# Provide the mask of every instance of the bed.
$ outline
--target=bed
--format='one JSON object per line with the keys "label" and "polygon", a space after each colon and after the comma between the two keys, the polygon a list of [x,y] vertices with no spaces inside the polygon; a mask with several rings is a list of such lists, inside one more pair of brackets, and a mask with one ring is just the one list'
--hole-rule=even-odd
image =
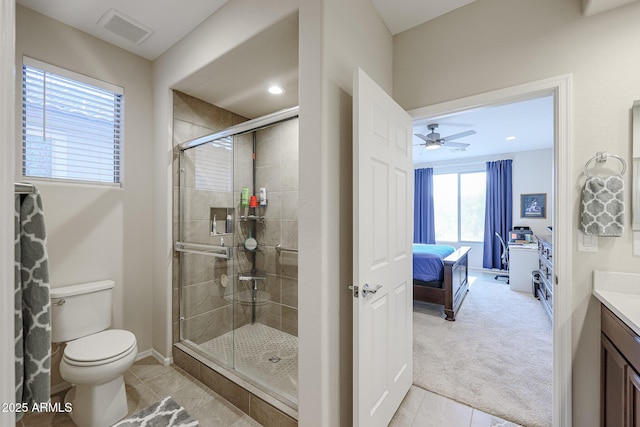
{"label": "bed", "polygon": [[413,244],[413,300],[443,305],[446,320],[454,321],[457,312],[460,307],[468,290],[468,254],[470,247],[464,246],[458,249],[445,245]]}

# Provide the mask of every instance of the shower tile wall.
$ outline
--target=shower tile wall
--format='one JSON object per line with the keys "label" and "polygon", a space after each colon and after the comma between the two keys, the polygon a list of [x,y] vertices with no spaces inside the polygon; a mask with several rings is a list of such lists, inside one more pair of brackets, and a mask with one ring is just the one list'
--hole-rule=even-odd
{"label": "shower tile wall", "polygon": [[[248,259],[255,255],[255,266],[258,271],[266,273],[266,280],[257,282],[259,290],[268,292],[270,299],[257,307],[255,321],[290,334],[297,336],[298,313],[297,309],[298,289],[297,253],[284,251],[278,254],[274,247],[280,243],[284,248],[298,249],[298,119],[293,119],[256,132],[256,182],[254,191],[257,196],[261,187],[266,188],[268,203],[266,208],[260,208],[258,212],[266,217],[264,223],[255,224],[255,237],[261,246],[255,254],[239,252],[238,260]],[[249,133],[236,138],[236,158],[234,167],[235,202],[238,207],[241,187],[253,188],[253,172],[251,158],[254,137]],[[247,222],[240,224],[236,231],[238,241],[242,241],[248,237],[248,229],[253,223]],[[239,290],[251,288],[252,282],[239,282]],[[247,319],[250,318],[250,306],[240,307]]]}
{"label": "shower tile wall", "polygon": [[[233,291],[231,269],[226,260],[195,254],[187,254],[183,257],[185,264],[184,288],[185,310],[184,334],[187,338],[196,343],[204,342],[230,331],[233,326],[231,319],[233,314],[231,298],[224,298]],[[180,185],[179,152],[177,146],[183,142],[224,129],[248,119],[180,92],[174,91],[173,119],[173,143],[174,147],[173,168],[173,240],[177,240],[179,233],[179,189]],[[220,244],[220,237],[213,237],[209,235],[211,207],[224,207],[233,208],[233,191],[213,191],[195,188],[194,167],[187,167],[188,174],[184,175],[187,201],[184,222],[185,240],[193,243]],[[173,284],[173,343],[180,340],[179,327],[179,315],[180,295],[179,290],[180,258],[174,253]],[[188,150],[185,159],[187,163],[195,161],[195,150]],[[229,276],[229,286],[225,287],[220,279],[224,273]],[[218,225],[225,224],[222,218]]]}

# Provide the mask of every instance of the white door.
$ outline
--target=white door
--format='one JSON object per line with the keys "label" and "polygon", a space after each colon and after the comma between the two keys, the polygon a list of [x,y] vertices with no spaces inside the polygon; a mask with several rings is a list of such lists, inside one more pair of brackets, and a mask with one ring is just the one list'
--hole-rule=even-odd
{"label": "white door", "polygon": [[[387,426],[412,384],[412,257],[413,211],[412,121],[410,116],[363,71],[359,68],[354,75],[354,151],[353,161],[354,203],[353,209],[354,221],[353,335],[354,343],[354,426],[366,427]],[[377,291],[373,293],[367,292],[366,287]]]}

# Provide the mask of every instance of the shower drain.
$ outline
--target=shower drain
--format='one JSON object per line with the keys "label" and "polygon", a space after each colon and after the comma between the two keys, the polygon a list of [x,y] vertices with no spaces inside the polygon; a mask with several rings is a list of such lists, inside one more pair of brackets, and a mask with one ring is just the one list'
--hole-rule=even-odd
{"label": "shower drain", "polygon": [[268,360],[273,363],[278,363],[281,359],[281,357],[277,356],[273,356],[268,359]]}

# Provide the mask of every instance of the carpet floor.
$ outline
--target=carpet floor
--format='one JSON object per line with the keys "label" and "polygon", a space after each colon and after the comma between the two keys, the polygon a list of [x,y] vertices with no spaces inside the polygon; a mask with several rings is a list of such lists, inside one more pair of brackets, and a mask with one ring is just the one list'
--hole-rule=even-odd
{"label": "carpet floor", "polygon": [[503,282],[475,279],[453,323],[443,320],[441,306],[414,301],[414,384],[428,390],[526,427],[549,427],[552,423],[552,326],[540,302],[532,295],[513,291]]}

